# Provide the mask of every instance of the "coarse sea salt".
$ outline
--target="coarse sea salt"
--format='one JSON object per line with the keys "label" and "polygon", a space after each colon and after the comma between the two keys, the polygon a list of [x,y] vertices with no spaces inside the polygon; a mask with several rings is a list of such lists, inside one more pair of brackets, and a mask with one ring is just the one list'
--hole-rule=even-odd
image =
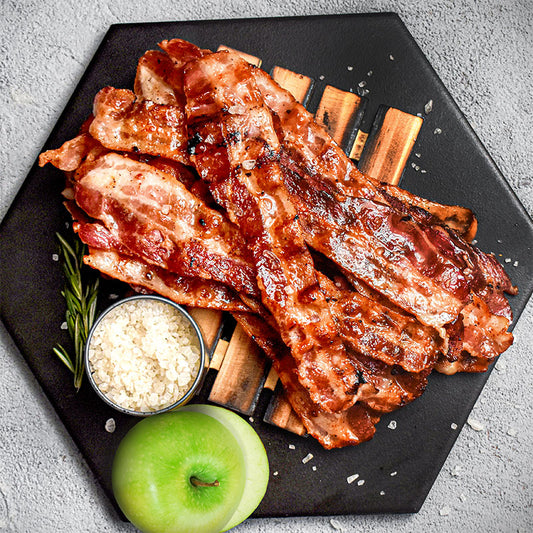
{"label": "coarse sea salt", "polygon": [[359,474],[355,474],[348,476],[346,479],[348,484],[350,484],[354,482],[355,480],[359,478]]}
{"label": "coarse sea salt", "polygon": [[309,453],[302,459],[302,463],[305,464],[309,462],[309,461],[313,459],[313,454]]}
{"label": "coarse sea salt", "polygon": [[469,417],[467,421],[468,425],[474,430],[478,432],[482,431],[484,429],[484,425],[480,422],[473,418]]}
{"label": "coarse sea salt", "polygon": [[89,361],[93,380],[102,393],[112,402],[126,409],[138,412],[154,412],[174,404],[188,392],[200,370],[201,350],[199,341],[194,329],[186,318],[173,306],[155,299],[137,299],[119,305],[110,311],[99,323],[92,336],[89,347]]}

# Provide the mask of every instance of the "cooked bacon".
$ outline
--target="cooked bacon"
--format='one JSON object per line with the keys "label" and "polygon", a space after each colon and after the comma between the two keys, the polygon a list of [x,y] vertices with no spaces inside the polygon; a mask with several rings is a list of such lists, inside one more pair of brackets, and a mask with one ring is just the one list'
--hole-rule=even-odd
{"label": "cooked bacon", "polygon": [[97,160],[91,169],[77,177],[75,192],[76,202],[90,216],[102,222],[115,238],[140,258],[149,263],[182,275],[212,279],[227,284],[238,291],[254,295],[258,293],[253,264],[249,263],[247,246],[240,234],[221,214],[209,208],[193,195],[178,181],[147,164],[135,161],[114,153],[109,153]]}
{"label": "cooked bacon", "polygon": [[423,325],[410,315],[398,312],[354,291],[340,290],[324,276],[319,276],[319,283],[329,301],[333,316],[336,318],[341,338],[356,352],[389,365],[398,365],[407,371],[416,373],[433,367],[443,346],[443,342],[437,330]]}
{"label": "cooked bacon", "polygon": [[186,164],[190,163],[187,153],[187,140],[183,109],[181,106],[157,104],[148,100],[137,100],[135,94],[129,90],[105,87],[95,96],[93,111],[95,117],[89,129],[90,134],[108,149],[161,156]]}
{"label": "cooked bacon", "polygon": [[166,53],[155,50],[149,50],[139,59],[134,86],[134,92],[139,100],[148,100],[160,105],[179,105],[183,106],[184,102],[183,91],[179,89],[183,87],[182,76],[182,70],[177,67],[170,57]]}
{"label": "cooked bacon", "polygon": [[[311,256],[305,244],[294,208],[284,187],[280,167],[277,161],[279,146],[268,109],[263,105],[250,73],[251,66],[245,61],[231,54],[220,52],[189,63],[185,67],[184,81],[187,100],[186,109],[190,134],[194,136],[195,121],[202,123],[207,120],[219,126],[223,133],[230,169],[229,173],[215,174],[211,168],[206,180],[217,185],[211,189],[214,197],[226,210],[248,241],[254,258],[263,302],[277,321],[282,337],[290,348],[297,364],[300,381],[308,390],[313,400],[329,412],[342,410],[353,404],[356,387],[355,374],[338,335],[338,331],[317,281]],[[202,152],[196,151],[190,156],[195,164],[202,158]],[[206,167],[200,163],[200,175]]]}
{"label": "cooked bacon", "polygon": [[423,324],[439,327],[454,319],[469,299],[469,288],[461,269],[437,253],[433,244],[419,227],[393,210],[388,205],[361,198],[346,197],[343,202],[328,193],[309,186],[307,181],[292,173],[285,174],[285,182],[298,211],[307,242],[314,248],[326,255],[343,268],[385,296],[400,307],[415,315]]}
{"label": "cooked bacon", "polygon": [[288,399],[294,410],[301,419],[308,433],[317,439],[325,449],[329,449],[359,444],[372,438],[375,432],[375,425],[379,420],[378,416],[362,404],[358,403],[343,411],[334,413],[325,412],[311,400],[309,393],[298,378],[298,371],[294,360],[291,356],[290,352],[279,336],[277,332],[260,318],[249,313],[232,313],[237,321],[248,335],[254,339],[270,359],[282,383]]}
{"label": "cooked bacon", "polygon": [[72,139],[65,142],[60,148],[46,151],[39,155],[39,166],[43,166],[50,163],[57,168],[66,172],[71,172],[77,170],[84,161],[92,161],[109,150],[104,147],[88,133],[81,133]]}
{"label": "cooked bacon", "polygon": [[480,298],[474,295],[473,300],[461,313],[463,323],[462,342],[463,351],[455,358],[447,357],[441,357],[434,368],[438,371],[447,374],[453,374],[457,372],[481,372],[486,371],[491,362],[511,345],[513,341],[513,335],[507,331],[511,321],[506,317],[491,313],[486,303]]}
{"label": "cooked bacon", "polygon": [[470,210],[456,206],[446,206],[420,198],[397,187],[381,183],[362,174],[329,135],[323,127],[315,122],[313,115],[297,102],[290,92],[282,88],[262,70],[256,69],[253,73],[265,102],[278,118],[283,145],[288,155],[310,175],[319,176],[321,180],[330,180],[343,194],[381,200],[383,191],[410,207],[426,210],[442,223],[463,234],[468,238],[473,238],[477,227],[475,218]]}
{"label": "cooked bacon", "polygon": [[114,251],[89,248],[89,255],[84,257],[84,262],[104,274],[129,284],[135,287],[141,287],[166,297],[179,304],[205,308],[229,311],[248,311],[247,307],[232,290],[220,283],[210,280],[180,276],[163,269],[148,264],[136,258],[120,254]]}

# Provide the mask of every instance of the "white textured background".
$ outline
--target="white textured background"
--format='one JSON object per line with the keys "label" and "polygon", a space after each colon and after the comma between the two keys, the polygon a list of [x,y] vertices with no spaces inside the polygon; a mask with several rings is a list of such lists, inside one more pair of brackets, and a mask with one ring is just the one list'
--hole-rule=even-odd
{"label": "white textured background", "polygon": [[[50,1],[0,0],[0,140],[0,219],[4,215],[110,23],[128,22],[394,11],[401,17],[531,215],[533,208],[533,148],[531,95],[533,87],[533,4],[528,0],[502,2],[498,0],[376,1],[371,2],[332,0],[314,3],[303,0],[270,1],[228,0],[135,2],[131,0],[71,2],[64,0]],[[471,414],[484,425],[481,432],[465,426],[421,511],[417,515],[249,520],[236,529],[240,532],[361,532],[533,531],[532,484],[532,389],[530,347],[533,343],[533,306],[531,301],[515,330],[516,344],[504,354]],[[0,530],[19,533],[130,532],[135,529],[119,520],[4,329],[0,325]]]}

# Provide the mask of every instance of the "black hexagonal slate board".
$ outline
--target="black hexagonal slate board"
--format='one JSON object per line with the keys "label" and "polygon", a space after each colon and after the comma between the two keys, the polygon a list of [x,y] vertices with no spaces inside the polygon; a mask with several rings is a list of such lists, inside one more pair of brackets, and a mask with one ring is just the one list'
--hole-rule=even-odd
{"label": "black hexagonal slate board", "polygon": [[[424,112],[424,104],[433,99],[433,110],[426,117],[414,151],[422,156],[415,163],[427,171],[423,175],[408,164],[401,183],[404,188],[435,201],[471,207],[479,219],[478,246],[502,258],[511,258],[513,263],[505,265],[521,293],[510,301],[517,320],[533,289],[533,227],[532,222],[400,19],[395,14],[378,14],[113,25],[109,30],[73,94],[43,150],[57,147],[75,134],[91,110],[94,94],[105,85],[132,88],[137,59],[148,49],[156,48],[159,41],[176,37],[187,39],[202,47],[216,49],[220,43],[262,58],[265,71],[278,65],[313,78],[318,87],[327,83],[345,90],[356,89],[358,82],[366,78],[369,103],[361,129],[368,131],[379,104],[386,104],[414,114]],[[258,415],[253,422],[266,447],[271,465],[271,480],[265,497],[254,517],[406,512],[418,512],[489,374],[464,374],[451,377],[433,374],[424,396],[399,411],[382,418],[374,439],[357,447],[325,451],[313,439],[299,437],[263,423]],[[60,326],[64,319],[64,304],[60,294],[63,282],[60,266],[51,259],[56,250],[55,231],[64,231],[68,216],[61,205],[62,173],[49,166],[42,169],[34,165],[0,227],[0,313],[8,331],[96,476],[111,498],[110,467],[119,440],[138,419],[118,414],[99,401],[86,382],[78,394],[73,392],[69,373],[50,351],[55,342],[69,342]],[[115,282],[105,282],[102,290],[105,296],[122,289]],[[118,429],[111,434],[103,430],[106,419],[115,417]],[[359,474],[357,481],[347,484],[347,476]],[[301,463],[308,453],[314,454],[311,462]],[[393,419],[397,429],[387,427]],[[318,104],[311,97],[310,108]]]}

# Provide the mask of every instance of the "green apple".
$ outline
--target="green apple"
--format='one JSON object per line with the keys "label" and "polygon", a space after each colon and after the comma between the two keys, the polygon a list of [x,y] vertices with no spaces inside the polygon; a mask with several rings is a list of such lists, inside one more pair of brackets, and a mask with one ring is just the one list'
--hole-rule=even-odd
{"label": "green apple", "polygon": [[238,415],[230,410],[211,405],[197,404],[190,404],[181,408],[181,410],[206,414],[216,419],[227,427],[236,439],[244,454],[246,476],[243,494],[236,510],[221,531],[226,531],[242,522],[255,510],[263,498],[266,491],[269,478],[269,466],[266,452],[261,440],[251,425]]}
{"label": "green apple", "polygon": [[245,461],[240,442],[225,425],[213,417],[200,412],[178,410],[143,419],[132,428],[122,440],[115,455],[112,471],[112,487],[118,504],[126,516],[137,528],[146,533],[218,533],[228,524],[241,502],[246,481]]}

